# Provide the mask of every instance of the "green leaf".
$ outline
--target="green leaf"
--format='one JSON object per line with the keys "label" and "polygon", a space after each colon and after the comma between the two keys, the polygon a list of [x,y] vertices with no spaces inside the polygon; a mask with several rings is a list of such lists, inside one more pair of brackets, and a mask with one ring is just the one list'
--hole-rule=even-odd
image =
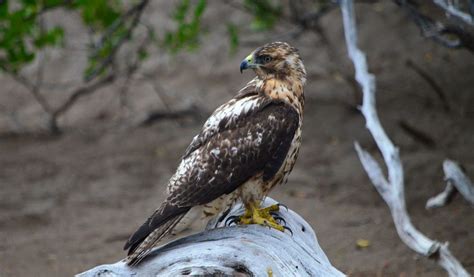
{"label": "green leaf", "polygon": [[199,20],[200,19],[202,15],[205,10],[207,4],[206,0],[199,0],[198,4],[196,6],[194,13],[194,18],[195,20]]}
{"label": "green leaf", "polygon": [[37,1],[33,0],[21,0],[22,3],[26,6],[35,6]]}
{"label": "green leaf", "polygon": [[6,1],[3,1],[2,5],[1,3],[0,6],[0,18],[3,19],[7,17],[8,15],[9,7],[8,3],[10,2]]}
{"label": "green leaf", "polygon": [[164,47],[169,49],[172,53],[176,53],[185,47],[189,50],[193,50],[197,48],[199,44],[199,35],[201,32],[201,25],[200,21],[207,4],[206,0],[200,0],[193,6],[192,17],[189,21],[190,15],[189,15],[191,8],[190,0],[182,0],[177,6],[173,17],[177,25],[177,29],[173,32],[166,32],[164,37],[163,44]]}
{"label": "green leaf", "polygon": [[55,45],[59,45],[63,42],[64,34],[64,30],[60,27],[57,26],[50,30],[39,34],[38,36],[34,41],[34,45],[38,48],[42,48],[49,45],[51,46]]}
{"label": "green leaf", "polygon": [[77,0],[76,3],[77,7],[81,12],[83,20],[86,24],[96,28],[103,29],[111,25],[121,15],[120,10],[120,1],[89,0]]}
{"label": "green leaf", "polygon": [[182,0],[180,4],[176,8],[174,17],[175,21],[180,22],[178,23],[184,22],[186,16],[189,9],[189,0]]}
{"label": "green leaf", "polygon": [[43,0],[43,5],[49,7],[55,6],[59,6],[65,4],[66,4],[64,0]]}

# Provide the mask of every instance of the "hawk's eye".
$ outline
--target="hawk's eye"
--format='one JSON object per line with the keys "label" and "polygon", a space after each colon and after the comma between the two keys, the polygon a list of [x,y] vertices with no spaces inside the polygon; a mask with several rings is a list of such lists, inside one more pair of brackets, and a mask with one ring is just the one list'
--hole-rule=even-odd
{"label": "hawk's eye", "polygon": [[272,59],[272,57],[267,55],[266,55],[262,57],[263,62],[266,63],[270,62]]}
{"label": "hawk's eye", "polygon": [[268,55],[262,55],[258,57],[257,58],[257,63],[260,64],[265,64],[271,61],[272,59],[272,57]]}

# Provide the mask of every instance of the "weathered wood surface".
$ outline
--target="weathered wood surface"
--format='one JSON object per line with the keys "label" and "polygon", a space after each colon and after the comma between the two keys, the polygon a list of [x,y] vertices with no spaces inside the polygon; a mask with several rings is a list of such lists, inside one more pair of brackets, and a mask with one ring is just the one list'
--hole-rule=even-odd
{"label": "weathered wood surface", "polygon": [[[333,267],[318,243],[315,233],[311,227],[304,219],[294,212],[283,207],[276,213],[286,221],[286,226],[292,230],[293,234],[288,231],[282,232],[258,225],[238,226],[224,226],[228,217],[243,214],[242,205],[236,205],[226,218],[214,223],[209,223],[207,229],[203,232],[176,240],[153,250],[137,267],[129,267],[122,260],[112,264],[101,265],[79,274],[78,277],[119,276],[180,276],[184,275],[245,276],[345,276],[340,271]],[[276,203],[272,198],[266,198],[264,207]]]}

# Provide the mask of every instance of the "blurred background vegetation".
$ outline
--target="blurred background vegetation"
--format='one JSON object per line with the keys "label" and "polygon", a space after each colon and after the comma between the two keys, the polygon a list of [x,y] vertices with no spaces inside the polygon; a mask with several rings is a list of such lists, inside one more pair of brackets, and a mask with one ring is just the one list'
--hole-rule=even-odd
{"label": "blurred background vegetation", "polygon": [[[79,98],[113,82],[119,74],[132,75],[149,56],[150,51],[163,51],[173,54],[183,51],[195,51],[199,46],[201,39],[213,30],[203,28],[201,23],[204,12],[209,5],[213,5],[212,1],[200,0],[185,0],[173,1],[175,6],[171,19],[174,24],[170,27],[156,26],[142,19],[142,14],[149,4],[149,0],[124,1],[120,0],[97,1],[93,0],[28,0],[10,1],[6,0],[0,3],[0,69],[25,86],[33,97],[41,106],[47,117],[47,129],[53,133],[59,133],[58,119],[72,107]],[[337,6],[337,0],[290,1],[266,0],[245,0],[241,1],[225,0],[225,4],[251,15],[252,20],[243,25],[224,20],[218,24],[227,26],[228,53],[234,53],[242,39],[242,32],[262,33],[271,30],[277,22],[285,21],[294,27],[282,35],[271,39],[295,38],[306,32],[315,32],[329,43],[318,21],[321,17]],[[68,33],[62,25],[45,21],[45,16],[55,10],[63,10],[81,15],[82,23],[87,30],[88,42],[85,46],[88,58],[87,64],[83,70],[83,83],[73,89],[68,98],[61,104],[51,105],[47,89],[42,86],[43,71],[49,69],[43,67],[46,49],[64,47]],[[435,10],[436,6],[431,1],[393,0],[408,15],[406,24],[414,23],[420,28],[421,34],[447,47],[454,48],[464,48],[474,52],[474,39],[472,35],[472,17],[469,25],[453,16],[443,16],[443,8]],[[471,16],[474,12],[474,1],[455,1],[456,8]],[[40,63],[35,78],[24,77],[21,70],[35,61]],[[126,47],[131,48],[126,58],[118,56],[120,49]],[[354,83],[353,78],[347,74],[342,74],[344,79]],[[377,0],[356,1],[377,5]],[[152,120],[157,115],[150,115]]]}

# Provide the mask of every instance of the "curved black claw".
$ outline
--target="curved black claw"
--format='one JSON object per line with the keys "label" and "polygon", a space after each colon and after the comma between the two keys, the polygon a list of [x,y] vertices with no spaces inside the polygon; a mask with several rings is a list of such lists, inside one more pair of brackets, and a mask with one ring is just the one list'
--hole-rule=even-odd
{"label": "curved black claw", "polygon": [[284,230],[288,230],[290,232],[291,236],[293,236],[293,232],[292,231],[289,227],[285,226],[283,226]]}
{"label": "curved black claw", "polygon": [[225,221],[225,226],[231,226],[231,224],[233,224],[237,225],[238,219],[241,217],[239,216],[229,216]]}
{"label": "curved black claw", "polygon": [[279,223],[283,223],[283,225],[286,225],[286,220],[278,214],[276,213],[270,213],[275,220],[280,221],[277,223],[281,224]]}
{"label": "curved black claw", "polygon": [[287,212],[289,210],[287,206],[286,205],[281,203],[280,203],[275,204],[279,207],[284,207],[286,210]]}

